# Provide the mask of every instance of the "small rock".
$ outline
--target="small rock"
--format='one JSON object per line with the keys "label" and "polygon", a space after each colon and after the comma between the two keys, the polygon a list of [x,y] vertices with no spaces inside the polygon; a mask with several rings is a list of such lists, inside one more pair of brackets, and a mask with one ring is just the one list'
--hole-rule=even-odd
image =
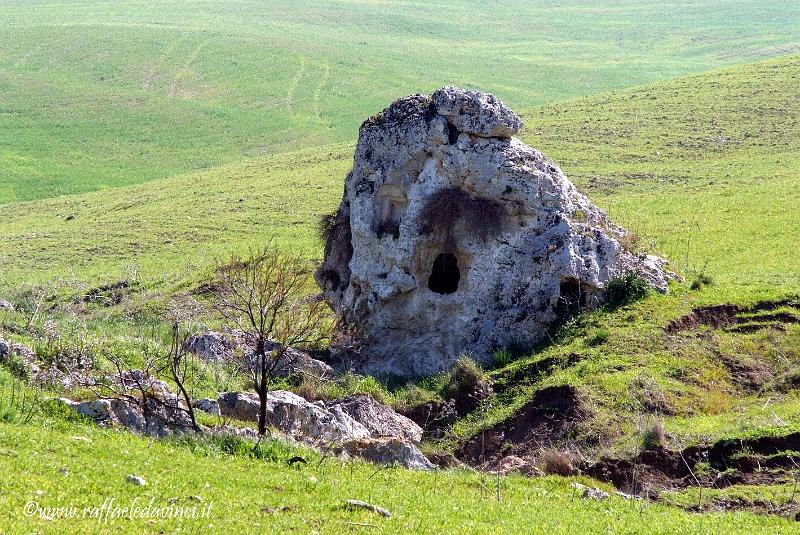
{"label": "small rock", "polygon": [[589,499],[598,500],[604,500],[609,497],[609,493],[597,488],[591,487],[581,484],[577,482],[572,482],[571,486],[577,490],[581,491],[583,497]]}
{"label": "small rock", "polygon": [[584,493],[584,497],[588,499],[598,500],[604,500],[609,498],[609,493],[599,489],[595,488],[588,488]]}
{"label": "small rock", "polygon": [[143,477],[132,475],[128,475],[125,480],[128,483],[137,486],[141,486],[143,487],[147,485],[147,483]]}
{"label": "small rock", "polygon": [[496,472],[502,474],[507,474],[513,471],[521,471],[528,467],[528,462],[520,457],[514,455],[510,455],[503,458],[498,464]]}
{"label": "small rock", "polygon": [[391,518],[391,513],[386,509],[382,507],[365,502],[360,500],[349,499],[345,501],[349,508],[355,509],[359,508],[368,510],[386,518]]}
{"label": "small rock", "polygon": [[61,475],[67,477],[70,473],[67,467],[60,467],[58,471]]}
{"label": "small rock", "polygon": [[13,312],[15,309],[14,305],[10,302],[5,300],[0,299],[0,310],[4,311]]}

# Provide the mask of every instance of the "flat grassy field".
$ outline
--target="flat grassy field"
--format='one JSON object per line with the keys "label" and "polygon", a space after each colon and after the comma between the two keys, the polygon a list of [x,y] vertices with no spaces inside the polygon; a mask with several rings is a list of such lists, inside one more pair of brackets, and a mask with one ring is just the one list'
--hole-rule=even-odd
{"label": "flat grassy field", "polygon": [[37,2],[2,0],[0,4],[0,204],[123,186],[246,160],[284,151],[354,141],[360,121],[400,96],[453,84],[493,92],[518,109],[783,54],[800,49],[800,4],[778,0],[679,3],[648,0],[547,2],[542,0],[429,2],[297,1],[83,1]]}

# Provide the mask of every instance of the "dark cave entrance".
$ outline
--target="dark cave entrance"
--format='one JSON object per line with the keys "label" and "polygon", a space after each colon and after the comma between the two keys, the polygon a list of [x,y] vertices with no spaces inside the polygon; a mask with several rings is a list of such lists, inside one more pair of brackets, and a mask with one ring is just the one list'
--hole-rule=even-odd
{"label": "dark cave entrance", "polygon": [[457,291],[460,278],[460,272],[457,257],[449,253],[441,253],[436,258],[433,264],[427,287],[432,291],[441,294],[451,294]]}

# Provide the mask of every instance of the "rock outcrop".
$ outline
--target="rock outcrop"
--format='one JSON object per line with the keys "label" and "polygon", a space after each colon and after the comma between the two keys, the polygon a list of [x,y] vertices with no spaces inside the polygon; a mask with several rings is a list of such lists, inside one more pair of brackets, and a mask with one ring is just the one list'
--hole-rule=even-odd
{"label": "rock outcrop", "polygon": [[[184,348],[209,363],[238,362],[246,369],[250,369],[257,362],[254,353],[254,343],[241,331],[229,330],[225,332],[206,330],[192,336],[185,341]],[[327,364],[296,348],[288,348],[273,372],[276,377],[287,377],[291,375],[306,375],[321,379],[329,379],[335,376],[334,370]],[[275,348],[275,344],[271,341],[267,349],[271,351]]]}
{"label": "rock outcrop", "polygon": [[[287,391],[273,391],[267,393],[267,424],[294,440],[313,446],[322,446],[335,443],[340,443],[370,436],[370,432],[363,426],[338,407],[333,407],[329,410],[321,403],[312,403],[297,395]],[[222,416],[248,421],[258,421],[259,401],[255,393],[222,393],[219,398],[219,406]]]}
{"label": "rock outcrop", "polygon": [[354,394],[327,404],[327,409],[339,408],[369,430],[373,437],[385,437],[390,436],[403,438],[417,444],[422,440],[423,430],[420,426],[410,419],[396,412],[390,407],[380,403],[368,394]]}
{"label": "rock outcrop", "polygon": [[156,437],[163,437],[171,434],[192,432],[192,425],[188,413],[176,404],[167,401],[148,398],[143,404],[141,400],[134,402],[124,399],[97,399],[79,403],[65,403],[78,413],[91,419],[97,424],[110,427],[119,426],[126,428],[134,432]]}
{"label": "rock outcrop", "polygon": [[663,259],[631,253],[620,244],[625,233],[571,184],[561,170],[541,153],[513,137],[523,125],[517,116],[494,96],[447,87],[430,96],[416,95],[402,98],[362,125],[353,163],[338,212],[324,222],[327,235],[324,261],[315,276],[328,302],[342,317],[350,339],[356,337],[359,343],[348,343],[349,354],[339,351],[339,358],[364,372],[381,375],[416,376],[449,368],[462,353],[469,353],[480,362],[490,361],[492,350],[513,344],[536,344],[553,324],[578,310],[599,305],[604,299],[604,288],[610,280],[633,270],[661,292],[668,288]]}
{"label": "rock outcrop", "polygon": [[398,437],[380,437],[376,438],[364,438],[346,442],[336,448],[336,452],[347,457],[358,457],[376,464],[389,465],[398,465],[409,469],[424,470],[431,470],[436,467],[411,441]]}

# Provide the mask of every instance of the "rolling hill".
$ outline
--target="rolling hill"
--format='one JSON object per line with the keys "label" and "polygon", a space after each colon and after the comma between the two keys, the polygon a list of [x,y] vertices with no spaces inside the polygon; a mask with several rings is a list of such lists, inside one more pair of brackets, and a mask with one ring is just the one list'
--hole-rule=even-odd
{"label": "rolling hill", "polygon": [[497,93],[516,109],[788,53],[800,47],[800,6],[779,0],[680,3],[657,0],[587,3],[577,0],[554,4],[540,0],[432,2],[187,1],[137,2],[27,2],[3,0],[0,9],[0,204],[123,186],[291,150],[352,141],[367,110],[376,110],[400,95],[433,90],[449,83]]}

